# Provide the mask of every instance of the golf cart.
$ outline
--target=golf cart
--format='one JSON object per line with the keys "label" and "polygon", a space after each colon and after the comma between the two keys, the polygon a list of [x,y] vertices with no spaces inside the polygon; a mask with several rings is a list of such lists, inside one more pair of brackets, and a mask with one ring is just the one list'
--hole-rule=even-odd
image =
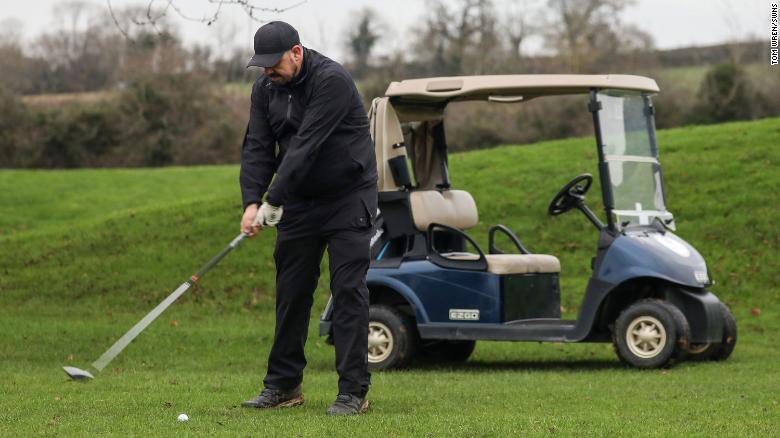
{"label": "golf cart", "polygon": [[[569,342],[612,342],[621,361],[639,368],[662,368],[684,359],[728,359],[736,343],[736,323],[728,308],[706,289],[712,285],[704,258],[690,245],[672,233],[676,223],[667,209],[655,135],[654,110],[650,96],[660,90],[653,79],[623,75],[505,75],[416,79],[390,83],[385,96],[374,100],[369,115],[379,171],[379,218],[371,249],[372,262],[366,278],[370,292],[369,365],[375,369],[405,366],[420,353],[442,360],[464,361],[472,354],[476,340]],[[598,231],[596,253],[591,262],[592,271],[576,321],[561,319],[559,277],[562,268],[557,257],[532,253],[508,227],[496,224],[489,229],[487,252],[464,231],[478,224],[477,203],[469,193],[450,186],[443,116],[447,103],[459,101],[521,102],[545,96],[583,94],[583,113],[588,110],[593,120],[598,156],[599,181],[606,215],[604,223],[585,203],[593,177],[585,172],[571,180],[553,198],[547,211],[554,216],[577,208]],[[328,303],[320,322],[320,335],[331,337],[332,300]],[[497,234],[514,243],[514,253],[504,253],[495,243]]]}

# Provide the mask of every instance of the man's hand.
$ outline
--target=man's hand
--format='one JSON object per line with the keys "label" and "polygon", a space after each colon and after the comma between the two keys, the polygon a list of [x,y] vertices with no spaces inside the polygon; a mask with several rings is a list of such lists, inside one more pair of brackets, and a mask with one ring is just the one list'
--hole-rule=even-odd
{"label": "man's hand", "polygon": [[258,208],[257,204],[249,204],[244,213],[241,223],[241,231],[249,237],[253,237],[258,231],[262,229],[261,225],[255,223],[258,216]]}
{"label": "man's hand", "polygon": [[281,206],[277,207],[273,206],[266,202],[264,202],[259,209],[258,213],[255,220],[255,224],[259,224],[262,228],[267,227],[271,227],[275,226],[280,222],[283,212],[283,207]]}

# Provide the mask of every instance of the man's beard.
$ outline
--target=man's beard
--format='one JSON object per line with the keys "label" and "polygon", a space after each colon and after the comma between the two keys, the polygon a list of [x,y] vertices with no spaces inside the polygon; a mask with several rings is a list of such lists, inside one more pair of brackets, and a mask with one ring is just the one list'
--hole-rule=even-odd
{"label": "man's beard", "polygon": [[268,77],[275,83],[278,83],[284,81],[284,79],[282,76],[275,74],[273,74]]}
{"label": "man's beard", "polygon": [[289,82],[290,80],[286,78],[281,75],[274,73],[270,75],[269,74],[269,79],[271,79],[273,83],[279,85],[283,85]]}

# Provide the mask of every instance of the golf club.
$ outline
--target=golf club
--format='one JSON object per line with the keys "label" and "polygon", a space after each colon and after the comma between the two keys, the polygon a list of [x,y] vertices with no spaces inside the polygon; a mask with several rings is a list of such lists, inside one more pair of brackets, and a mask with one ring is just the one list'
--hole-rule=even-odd
{"label": "golf club", "polygon": [[[220,253],[215,256],[199,270],[196,274],[192,276],[175,290],[118,340],[92,364],[92,367],[98,371],[102,371],[119,353],[163,312],[175,301],[182,295],[208,271],[243,240],[248,235],[242,232],[227,245]],[[63,368],[67,375],[75,380],[82,380],[95,378],[92,373],[75,367],[65,366]]]}

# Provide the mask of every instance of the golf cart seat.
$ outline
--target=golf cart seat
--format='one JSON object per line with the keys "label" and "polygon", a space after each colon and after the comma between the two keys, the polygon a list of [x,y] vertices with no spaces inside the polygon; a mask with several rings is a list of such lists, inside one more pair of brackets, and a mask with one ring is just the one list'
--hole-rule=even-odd
{"label": "golf cart seat", "polygon": [[[475,201],[468,192],[460,190],[421,190],[411,192],[409,197],[414,225],[419,230],[425,232],[431,224],[443,225],[460,230],[464,230],[475,226],[478,222],[478,213]],[[496,274],[560,273],[560,261],[552,255],[536,254],[484,254],[487,261],[487,271]],[[451,260],[470,261],[476,261],[480,259],[480,255],[466,252],[446,252],[439,255]]]}

